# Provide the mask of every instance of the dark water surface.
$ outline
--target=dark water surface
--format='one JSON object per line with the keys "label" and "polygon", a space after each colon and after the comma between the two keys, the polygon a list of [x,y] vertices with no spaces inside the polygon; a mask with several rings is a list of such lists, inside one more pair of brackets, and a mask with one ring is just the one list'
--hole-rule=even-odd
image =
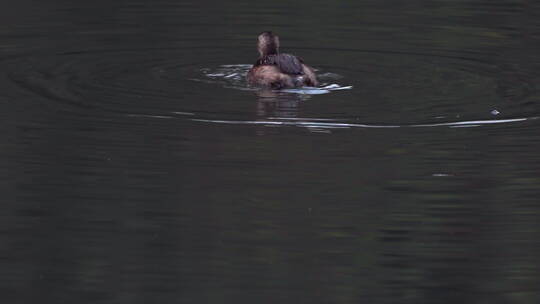
{"label": "dark water surface", "polygon": [[[4,194],[0,216],[0,303],[540,303],[540,3],[536,1],[233,1],[19,1],[0,2],[0,124],[4,131],[0,141],[0,184]],[[300,56],[317,69],[323,83],[346,89],[334,91],[256,92],[245,86],[243,73],[256,58],[255,36],[265,29],[280,33],[283,50]]]}

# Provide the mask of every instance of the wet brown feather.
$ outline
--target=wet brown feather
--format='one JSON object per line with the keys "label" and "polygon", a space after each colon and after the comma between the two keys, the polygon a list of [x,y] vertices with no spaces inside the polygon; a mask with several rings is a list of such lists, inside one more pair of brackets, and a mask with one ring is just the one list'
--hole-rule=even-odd
{"label": "wet brown feather", "polygon": [[293,55],[289,54],[277,54],[273,55],[268,55],[258,59],[255,66],[262,65],[274,65],[278,67],[280,71],[287,74],[296,75],[304,75],[303,68],[303,61],[299,58]]}

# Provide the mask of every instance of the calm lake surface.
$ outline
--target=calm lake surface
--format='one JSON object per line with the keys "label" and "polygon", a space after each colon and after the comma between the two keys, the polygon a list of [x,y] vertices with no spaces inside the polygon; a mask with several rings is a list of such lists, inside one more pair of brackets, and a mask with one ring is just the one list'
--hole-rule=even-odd
{"label": "calm lake surface", "polygon": [[[19,0],[0,3],[0,124],[4,133],[0,138],[0,184],[4,194],[0,215],[0,297],[2,303],[508,303],[540,303],[540,3],[536,1],[260,1],[39,1]],[[244,74],[256,58],[255,36],[268,29],[281,36],[282,51],[297,54],[317,70],[323,86],[333,85],[343,90],[256,91],[246,87]]]}

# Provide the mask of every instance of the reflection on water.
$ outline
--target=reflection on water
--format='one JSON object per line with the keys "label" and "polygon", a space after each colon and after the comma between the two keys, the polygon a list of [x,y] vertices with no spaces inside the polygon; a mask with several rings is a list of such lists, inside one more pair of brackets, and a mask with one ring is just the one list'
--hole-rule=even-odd
{"label": "reflection on water", "polygon": [[[4,135],[1,140],[0,189],[4,191],[0,229],[0,300],[8,303],[540,303],[540,153],[539,71],[540,7],[538,1],[353,1],[345,2],[151,1],[140,0],[79,2],[22,0],[0,2],[0,105]],[[246,87],[247,62],[256,57],[254,45],[258,32],[272,29],[288,42],[283,51],[301,55],[316,68],[323,87],[274,92]]]}
{"label": "reflection on water", "polygon": [[309,95],[302,95],[289,93],[270,90],[263,89],[256,92],[258,97],[257,102],[257,115],[262,118],[271,117],[292,118],[296,118],[298,114],[298,108],[302,102],[309,99]]}

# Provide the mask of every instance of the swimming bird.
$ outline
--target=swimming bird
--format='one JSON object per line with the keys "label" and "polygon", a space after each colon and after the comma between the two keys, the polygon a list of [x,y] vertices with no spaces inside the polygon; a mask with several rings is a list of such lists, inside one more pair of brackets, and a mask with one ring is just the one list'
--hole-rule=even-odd
{"label": "swimming bird", "polygon": [[317,78],[313,69],[304,63],[302,59],[294,55],[283,53],[279,53],[279,37],[270,31],[264,31],[258,37],[257,48],[259,53],[259,57],[253,66],[249,71],[247,75],[247,80],[250,85],[266,87],[276,89],[309,86],[318,86]]}

